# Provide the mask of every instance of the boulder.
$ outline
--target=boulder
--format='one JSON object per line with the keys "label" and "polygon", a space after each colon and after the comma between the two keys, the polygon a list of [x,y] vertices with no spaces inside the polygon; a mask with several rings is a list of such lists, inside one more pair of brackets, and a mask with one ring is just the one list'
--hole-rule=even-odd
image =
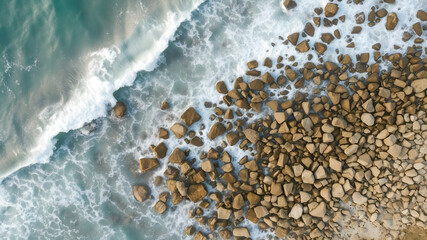
{"label": "boulder", "polygon": [[249,230],[245,227],[239,227],[234,229],[233,230],[233,235],[236,237],[240,237],[249,238],[250,236]]}
{"label": "boulder", "polygon": [[247,66],[249,69],[253,69],[258,67],[258,62],[256,60],[252,60],[247,63]]}
{"label": "boulder", "polygon": [[425,91],[427,88],[427,78],[423,78],[425,79],[421,79],[413,80],[411,84],[411,85],[416,93],[419,93]]}
{"label": "boulder", "polygon": [[269,212],[265,206],[258,206],[254,208],[255,213],[257,218],[261,218],[266,216],[270,213]]}
{"label": "boulder", "polygon": [[325,16],[327,17],[331,17],[335,16],[338,10],[338,5],[336,4],[331,3],[327,3],[324,10],[325,10]]}
{"label": "boulder", "polygon": [[364,196],[358,192],[354,192],[352,196],[353,202],[354,203],[357,205],[361,205],[367,202],[368,199]]}
{"label": "boulder", "polygon": [[159,166],[159,163],[157,159],[153,158],[141,158],[140,161],[140,171],[143,173],[155,168]]}
{"label": "boulder", "polygon": [[218,122],[216,122],[211,128],[208,135],[209,139],[212,140],[221,135],[225,133],[226,129],[224,125],[222,123]]}
{"label": "boulder", "polygon": [[337,172],[341,172],[342,170],[342,164],[343,166],[342,162],[333,157],[330,157],[329,162],[329,167]]}
{"label": "boulder", "polygon": [[217,81],[216,87],[216,91],[217,89],[218,93],[223,94],[227,94],[228,91],[226,86],[224,82],[225,81],[219,81],[218,83]]}
{"label": "boulder", "polygon": [[160,128],[159,131],[159,138],[163,139],[167,139],[169,138],[169,134],[167,130],[163,128]]}
{"label": "boulder", "polygon": [[222,207],[219,207],[217,212],[218,214],[218,219],[223,219],[228,220],[230,217],[232,213],[232,211],[233,210]]}
{"label": "boulder", "polygon": [[292,208],[289,214],[290,219],[291,218],[298,219],[302,216],[303,210],[303,206],[301,204],[297,203],[292,207]]}
{"label": "boulder", "polygon": [[309,46],[307,40],[305,40],[301,42],[296,46],[296,50],[299,52],[307,52],[309,50]]}
{"label": "boulder", "polygon": [[170,129],[171,129],[171,130],[178,139],[179,139],[185,136],[187,131],[187,127],[186,127],[183,125],[179,123],[175,123],[175,125],[174,123]]}
{"label": "boulder", "polygon": [[245,203],[244,199],[242,195],[243,194],[240,194],[236,195],[233,199],[233,203],[232,205],[234,209],[242,209]]}
{"label": "boulder", "polygon": [[256,194],[252,192],[249,192],[246,197],[247,197],[247,199],[250,205],[253,206],[257,205],[260,202],[261,198],[261,197]]}
{"label": "boulder", "polygon": [[202,170],[208,173],[213,171],[215,168],[213,164],[210,160],[206,160],[202,162],[201,165]]}
{"label": "boulder", "polygon": [[169,162],[175,164],[182,164],[186,158],[185,153],[178,148],[176,148],[169,157]]}
{"label": "boulder", "polygon": [[193,107],[189,107],[181,116],[181,118],[183,121],[187,126],[191,126],[194,123],[200,120],[201,118],[201,117],[196,111]]}
{"label": "boulder", "polygon": [[163,101],[161,104],[160,109],[162,110],[166,110],[170,108],[170,106],[168,102],[167,101]]}
{"label": "boulder", "polygon": [[271,194],[272,194],[276,196],[282,195],[283,194],[283,190],[282,185],[281,183],[273,183],[271,186],[271,192],[270,190]]}
{"label": "boulder", "polygon": [[290,34],[287,38],[291,44],[295,46],[297,44],[299,36],[299,32],[295,32],[295,33]]}
{"label": "boulder", "polygon": [[399,19],[398,18],[396,14],[397,13],[391,12],[393,13],[388,14],[386,24],[386,29],[390,31],[390,30],[394,30],[397,24]]}
{"label": "boulder", "polygon": [[162,214],[167,210],[167,206],[164,202],[160,201],[159,201],[154,205],[154,209],[157,213]]}
{"label": "boulder", "polygon": [[229,145],[232,146],[236,144],[239,141],[240,137],[239,139],[239,134],[236,132],[230,132],[226,134],[226,138]]}
{"label": "boulder", "polygon": [[150,191],[149,188],[143,185],[137,185],[133,186],[133,194],[135,198],[138,202],[143,202],[149,198]]}
{"label": "boulder", "polygon": [[114,107],[113,106],[113,111],[114,115],[118,118],[120,118],[124,117],[125,114],[127,109],[125,104],[121,101],[118,101]]}
{"label": "boulder", "polygon": [[362,122],[366,124],[368,126],[373,126],[375,123],[375,118],[372,114],[368,113],[363,113],[361,116],[361,118]]}
{"label": "boulder", "polygon": [[208,193],[205,188],[204,185],[200,184],[196,184],[194,185],[190,185],[188,189],[187,190],[187,195],[190,200],[195,203],[200,201],[205,197],[206,197]]}
{"label": "boulder", "polygon": [[245,136],[251,143],[256,144],[259,139],[259,133],[256,131],[252,129],[248,128],[246,130],[245,128],[244,134]]}
{"label": "boulder", "polygon": [[422,21],[427,21],[427,12],[422,10],[423,9],[421,9],[417,11],[416,17]]}
{"label": "boulder", "polygon": [[177,181],[175,185],[176,185],[176,189],[177,189],[181,196],[186,196],[187,194],[187,187],[186,187],[184,182],[180,181]]}
{"label": "boulder", "polygon": [[156,158],[164,158],[166,156],[167,148],[166,146],[163,142],[161,143],[155,147],[153,149]]}
{"label": "boulder", "polygon": [[320,202],[319,204],[310,211],[309,210],[310,215],[314,217],[322,218],[326,215],[326,211],[327,209],[325,202]]}

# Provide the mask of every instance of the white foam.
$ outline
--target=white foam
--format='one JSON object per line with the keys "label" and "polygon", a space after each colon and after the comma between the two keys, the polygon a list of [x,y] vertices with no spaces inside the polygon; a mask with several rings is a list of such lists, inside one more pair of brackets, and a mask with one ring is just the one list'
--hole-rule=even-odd
{"label": "white foam", "polygon": [[[186,3],[170,3],[167,7],[174,11],[167,11],[163,20],[159,24],[145,25],[141,25],[136,28],[131,36],[119,46],[101,49],[92,53],[87,56],[88,70],[86,76],[82,79],[69,100],[63,103],[45,123],[43,127],[39,130],[39,137],[36,141],[36,145],[29,151],[28,158],[20,163],[17,167],[10,169],[6,172],[2,172],[1,179],[20,168],[36,163],[44,163],[48,161],[53,152],[55,143],[54,137],[59,133],[82,127],[87,122],[105,115],[108,106],[114,105],[116,101],[112,94],[118,89],[125,86],[129,86],[134,80],[138,71],[152,71],[157,66],[157,60],[162,52],[167,48],[169,42],[173,37],[175,32],[182,22],[190,18],[191,12],[201,4],[203,0],[194,0]],[[153,16],[158,12],[152,12]]]}

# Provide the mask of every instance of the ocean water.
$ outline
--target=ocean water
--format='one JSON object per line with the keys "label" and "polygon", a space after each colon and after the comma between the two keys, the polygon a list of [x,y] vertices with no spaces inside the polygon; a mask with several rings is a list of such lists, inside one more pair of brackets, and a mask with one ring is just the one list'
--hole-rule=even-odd
{"label": "ocean water", "polygon": [[[191,128],[196,129],[203,123],[209,127],[208,110],[203,107],[205,101],[218,102],[221,98],[214,89],[215,82],[221,80],[231,85],[234,79],[244,73],[247,61],[255,59],[261,62],[269,55],[275,63],[278,56],[295,56],[297,62],[304,62],[310,54],[316,55],[312,49],[306,54],[297,54],[293,47],[283,45],[278,37],[302,30],[314,15],[313,8],[326,6],[327,0],[299,3],[295,9],[287,10],[281,7],[281,1],[193,0],[152,1],[148,0],[110,1],[31,1],[15,0],[0,3],[0,122],[0,238],[11,239],[185,239],[184,228],[195,221],[187,218],[191,203],[184,202],[161,216],[153,212],[154,199],[138,204],[132,197],[132,185],[141,183],[151,185],[154,177],[162,174],[166,166],[165,161],[158,170],[143,175],[139,174],[137,158],[150,155],[149,144],[158,144],[157,131],[159,127],[169,127],[189,105],[193,106],[205,116],[204,120]],[[408,4],[387,4],[372,0],[365,0],[363,6],[341,2],[337,16],[346,15],[346,21],[334,27],[319,27],[310,39],[311,44],[319,39],[321,33],[340,30],[342,38],[333,41],[324,56],[324,60],[335,60],[339,53],[348,53],[355,61],[357,53],[370,52],[373,43],[382,43],[381,53],[403,52],[412,41],[404,43],[399,36],[414,23],[416,11],[427,4],[427,0],[416,0]],[[355,14],[363,10],[367,16],[371,6],[385,7],[389,12],[395,11],[399,17],[399,23],[393,33],[385,30],[385,19],[371,29],[365,21],[361,35],[351,35]],[[108,110],[119,100],[124,101],[129,108],[126,117],[120,120],[112,117]],[[172,110],[160,111],[159,105],[165,98],[172,105]],[[183,141],[167,141],[169,149],[182,145]],[[354,50],[345,48],[350,37],[357,44]],[[251,233],[259,238],[267,235],[251,227]],[[192,149],[191,157],[210,147],[206,145],[198,150]],[[167,188],[151,188],[154,197]],[[303,90],[310,94],[314,88],[310,85]],[[243,154],[236,149],[232,149],[237,156]],[[275,77],[281,74],[279,70],[272,73]],[[394,44],[402,48],[396,50]],[[380,65],[384,69],[390,66]]]}

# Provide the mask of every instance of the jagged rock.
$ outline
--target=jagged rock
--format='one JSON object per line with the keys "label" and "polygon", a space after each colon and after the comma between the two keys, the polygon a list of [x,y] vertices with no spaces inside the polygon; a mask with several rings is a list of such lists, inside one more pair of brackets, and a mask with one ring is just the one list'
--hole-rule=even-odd
{"label": "jagged rock", "polygon": [[155,168],[159,166],[159,163],[157,159],[153,158],[141,158],[140,161],[140,171],[143,173]]}
{"label": "jagged rock", "polygon": [[166,110],[170,108],[170,106],[168,102],[167,101],[163,101],[161,104],[160,109],[162,110]]}
{"label": "jagged rock", "polygon": [[234,229],[233,230],[233,235],[236,237],[240,237],[249,238],[250,236],[249,230],[245,227],[239,227]]}
{"label": "jagged rock", "polygon": [[303,53],[308,51],[309,50],[309,46],[307,40],[305,40],[301,42],[296,46],[296,50],[299,52],[302,52]]}
{"label": "jagged rock", "polygon": [[320,202],[316,207],[309,212],[311,216],[322,218],[326,215],[326,210],[327,210],[325,202]]}
{"label": "jagged rock", "polygon": [[216,83],[216,91],[217,89],[218,93],[223,94],[227,94],[228,92],[228,90],[224,82],[225,81],[220,81]]}
{"label": "jagged rock", "polygon": [[259,133],[256,131],[252,129],[247,128],[246,130],[245,128],[244,134],[245,136],[251,143],[256,144],[256,143],[259,139]]}
{"label": "jagged rock", "polygon": [[227,141],[231,147],[232,146],[235,145],[239,140],[240,138],[238,133],[236,132],[230,132],[226,134],[226,137]]}
{"label": "jagged rock", "polygon": [[258,206],[254,208],[255,213],[257,218],[261,218],[268,215],[269,213],[266,207],[264,206]]}
{"label": "jagged rock", "polygon": [[167,149],[166,145],[162,142],[153,149],[156,158],[164,158],[166,155]]}
{"label": "jagged rock", "polygon": [[210,140],[212,140],[221,135],[225,133],[226,129],[224,125],[222,123],[218,122],[216,122],[211,128],[208,136]]}
{"label": "jagged rock", "polygon": [[187,126],[191,126],[194,123],[200,120],[201,118],[201,117],[196,111],[193,107],[189,107],[181,116],[181,118],[183,121]]}
{"label": "jagged rock", "polygon": [[188,189],[187,190],[187,195],[190,200],[195,203],[200,201],[205,197],[206,197],[208,193],[205,188],[202,184],[196,184],[194,185],[190,185]]}
{"label": "jagged rock", "polygon": [[137,185],[133,186],[133,194],[136,200],[140,202],[143,202],[149,198],[150,190],[147,186],[141,185]]}
{"label": "jagged rock", "polygon": [[297,44],[299,36],[299,32],[295,32],[295,33],[290,34],[287,38],[291,44],[295,46]]}
{"label": "jagged rock", "polygon": [[218,208],[218,219],[224,219],[228,220],[230,217],[232,213],[232,211],[233,210],[222,207],[219,207],[221,208]]}

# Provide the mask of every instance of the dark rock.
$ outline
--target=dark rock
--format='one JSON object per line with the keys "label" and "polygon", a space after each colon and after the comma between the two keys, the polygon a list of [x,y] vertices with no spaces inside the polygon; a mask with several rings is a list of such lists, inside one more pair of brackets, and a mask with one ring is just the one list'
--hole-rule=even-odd
{"label": "dark rock", "polygon": [[125,114],[126,113],[126,109],[127,109],[125,104],[123,102],[119,101],[118,101],[114,107],[113,110],[114,115],[118,118],[122,118]]}
{"label": "dark rock", "polygon": [[201,117],[196,111],[193,107],[189,107],[181,116],[181,118],[183,121],[187,126],[191,126],[194,123],[200,120],[201,118]]}

